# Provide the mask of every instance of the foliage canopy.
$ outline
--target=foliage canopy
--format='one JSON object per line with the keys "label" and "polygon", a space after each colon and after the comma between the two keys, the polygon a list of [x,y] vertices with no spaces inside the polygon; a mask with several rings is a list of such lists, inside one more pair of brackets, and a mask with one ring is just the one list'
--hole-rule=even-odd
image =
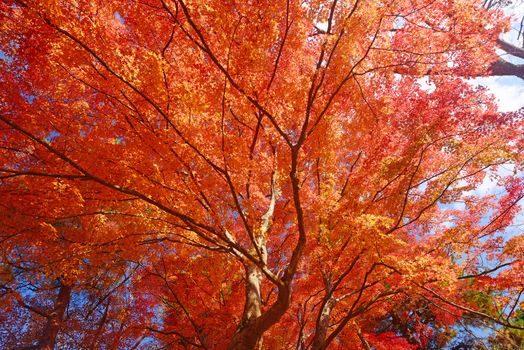
{"label": "foliage canopy", "polygon": [[[1,346],[8,348],[185,349],[420,349],[441,348],[454,337],[455,327],[461,322],[494,324],[514,340],[521,334],[524,240],[512,227],[524,190],[521,178],[523,141],[522,114],[499,114],[489,93],[466,83],[462,78],[486,74],[497,58],[495,42],[507,23],[498,11],[482,9],[476,1],[397,0],[393,1],[271,1],[175,0],[112,1],[5,0],[0,3],[0,265]],[[489,177],[501,191],[487,194],[479,189]]]}

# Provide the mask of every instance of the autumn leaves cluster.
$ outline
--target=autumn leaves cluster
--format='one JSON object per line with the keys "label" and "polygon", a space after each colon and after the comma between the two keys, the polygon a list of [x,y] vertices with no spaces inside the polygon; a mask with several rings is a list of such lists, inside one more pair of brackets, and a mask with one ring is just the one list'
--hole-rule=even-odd
{"label": "autumn leaves cluster", "polygon": [[[438,348],[453,340],[458,322],[476,325],[482,322],[518,332],[522,274],[523,242],[515,224],[524,190],[519,174],[522,169],[522,114],[501,114],[487,91],[470,86],[463,78],[489,73],[489,67],[496,59],[495,40],[506,24],[499,12],[482,10],[474,1],[194,1],[170,0],[122,1],[26,1],[1,2],[0,66],[0,269],[1,340],[4,347],[85,348],[261,349],[421,349]],[[477,189],[489,181],[497,190],[486,194]]]}

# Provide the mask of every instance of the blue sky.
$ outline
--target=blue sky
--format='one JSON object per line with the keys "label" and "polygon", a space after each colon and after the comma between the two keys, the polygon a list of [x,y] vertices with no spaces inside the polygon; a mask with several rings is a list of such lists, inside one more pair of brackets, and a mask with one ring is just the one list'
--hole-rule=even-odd
{"label": "blue sky", "polygon": [[[512,112],[524,107],[524,80],[511,76],[503,76],[501,77],[483,77],[470,80],[472,84],[486,86],[494,95],[497,101],[499,111],[504,112]],[[503,40],[519,47],[523,47],[523,37],[518,35],[519,33],[520,22],[524,15],[524,1],[514,1],[515,4],[506,9],[506,13],[512,17],[511,29],[502,35]],[[501,191],[501,187],[497,185],[496,181],[487,177],[482,184],[475,190],[475,194],[480,195],[495,194]],[[500,50],[502,58],[516,64],[524,64],[524,60],[518,58],[507,54]],[[524,222],[524,212],[522,212],[516,217],[515,224],[517,228],[512,234],[522,234],[521,230],[519,226]],[[514,166],[510,165],[504,165],[498,171],[499,175],[508,175],[513,172]],[[524,176],[521,172],[518,176]]]}

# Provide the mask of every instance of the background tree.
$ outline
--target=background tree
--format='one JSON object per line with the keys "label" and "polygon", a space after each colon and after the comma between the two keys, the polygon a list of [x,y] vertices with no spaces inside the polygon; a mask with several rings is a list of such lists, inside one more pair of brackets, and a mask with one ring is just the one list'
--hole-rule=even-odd
{"label": "background tree", "polygon": [[[0,134],[2,235],[2,307],[7,310],[4,323],[17,319],[6,332],[23,331],[23,338],[7,338],[6,346],[48,348],[54,344],[85,348],[151,348],[155,347],[221,349],[425,348],[445,345],[456,322],[466,318],[488,320],[506,329],[522,329],[515,319],[522,292],[522,235],[509,235],[524,192],[519,174],[522,169],[522,116],[518,113],[500,114],[486,90],[469,86],[462,78],[488,74],[498,58],[493,49],[505,22],[500,12],[484,9],[476,1],[272,1],[250,2],[146,1],[2,1]],[[487,176],[496,180],[501,192],[496,196],[475,191]],[[418,79],[429,74],[429,88]],[[46,322],[54,319],[52,333]],[[514,172],[500,171],[510,165]]]}
{"label": "background tree", "polygon": [[[518,59],[524,59],[524,14],[521,14],[521,18],[514,18],[518,21],[512,24],[509,31],[515,31],[518,33],[515,43],[501,37],[496,41],[500,48],[508,55],[513,56]],[[524,79],[524,65],[522,64],[512,62],[512,60],[501,57],[498,61],[493,64],[489,74],[496,76],[515,76]],[[487,9],[501,9],[521,8],[524,4],[521,0],[488,0],[483,2],[483,7]]]}

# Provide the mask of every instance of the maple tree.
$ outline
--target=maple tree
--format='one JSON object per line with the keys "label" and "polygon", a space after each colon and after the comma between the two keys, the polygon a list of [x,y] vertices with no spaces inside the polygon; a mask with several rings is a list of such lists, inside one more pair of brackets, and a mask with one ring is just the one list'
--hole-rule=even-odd
{"label": "maple tree", "polygon": [[[71,348],[338,349],[425,349],[442,347],[452,338],[456,323],[465,319],[492,323],[505,332],[520,332],[524,246],[523,236],[512,227],[524,196],[522,112],[500,114],[486,89],[472,87],[461,78],[495,73],[497,36],[507,26],[502,14],[475,1],[207,1],[163,0],[125,1],[5,1],[1,1],[0,62],[0,217],[2,337],[2,347],[33,349]],[[497,194],[476,191],[490,177],[500,188]]]}

